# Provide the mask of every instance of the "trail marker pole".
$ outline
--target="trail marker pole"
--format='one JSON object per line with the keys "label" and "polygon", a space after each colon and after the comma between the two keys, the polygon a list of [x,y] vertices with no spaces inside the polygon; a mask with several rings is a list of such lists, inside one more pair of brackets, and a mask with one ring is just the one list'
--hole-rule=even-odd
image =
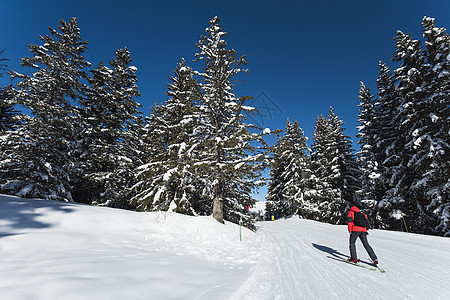
{"label": "trail marker pole", "polygon": [[401,213],[401,214],[405,228],[407,233],[409,233],[407,227],[404,217],[404,213]]}
{"label": "trail marker pole", "polygon": [[240,219],[239,224],[240,238],[241,243],[242,241],[242,205],[240,200],[238,200],[240,209]]}

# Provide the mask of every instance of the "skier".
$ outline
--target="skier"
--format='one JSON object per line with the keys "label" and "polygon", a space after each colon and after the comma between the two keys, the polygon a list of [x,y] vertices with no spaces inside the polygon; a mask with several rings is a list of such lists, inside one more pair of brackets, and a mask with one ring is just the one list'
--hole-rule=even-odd
{"label": "skier", "polygon": [[356,206],[352,206],[347,214],[347,218],[348,230],[350,234],[349,242],[350,254],[350,258],[347,260],[354,263],[358,262],[357,258],[356,247],[355,243],[358,237],[359,237],[364,247],[375,265],[379,264],[378,263],[378,259],[374,251],[368,242],[367,236],[368,234],[367,227],[369,227],[369,223],[366,215],[359,210]]}

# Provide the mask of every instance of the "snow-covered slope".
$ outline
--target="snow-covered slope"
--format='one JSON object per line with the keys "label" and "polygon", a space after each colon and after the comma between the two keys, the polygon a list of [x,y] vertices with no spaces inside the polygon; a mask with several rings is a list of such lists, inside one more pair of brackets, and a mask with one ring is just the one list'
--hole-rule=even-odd
{"label": "snow-covered slope", "polygon": [[[379,299],[450,299],[450,253],[450,239],[437,237],[374,230],[370,232],[369,240],[379,257],[385,273],[363,269],[335,260],[329,257],[345,257],[348,251],[348,234],[345,226],[336,226],[295,218],[271,222],[260,222],[256,233],[242,229],[242,243],[238,226],[228,223],[221,225],[209,217],[190,217],[172,213],[140,213],[74,204],[0,196],[0,299],[7,299],[341,299],[356,298]],[[360,259],[368,260],[362,246],[357,244]]]}

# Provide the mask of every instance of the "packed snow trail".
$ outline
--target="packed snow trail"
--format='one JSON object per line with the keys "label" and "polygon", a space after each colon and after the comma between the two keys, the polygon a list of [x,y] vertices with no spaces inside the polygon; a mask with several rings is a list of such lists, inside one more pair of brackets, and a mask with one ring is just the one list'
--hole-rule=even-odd
{"label": "packed snow trail", "polygon": [[[348,258],[348,237],[347,226],[338,226],[295,218],[259,223],[258,233],[263,236],[263,252],[260,262],[255,268],[253,274],[235,295],[233,299],[355,299],[359,298],[374,299],[450,299],[450,270],[450,239],[446,238],[386,231],[370,230],[369,241],[380,259],[381,266],[386,272],[373,271],[340,262],[332,258]],[[361,243],[357,242],[358,255],[363,264],[371,262]]]}

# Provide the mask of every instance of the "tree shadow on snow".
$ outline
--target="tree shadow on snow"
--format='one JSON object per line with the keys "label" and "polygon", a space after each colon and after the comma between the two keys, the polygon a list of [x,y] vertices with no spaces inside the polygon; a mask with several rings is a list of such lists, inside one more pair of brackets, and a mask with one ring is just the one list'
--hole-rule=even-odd
{"label": "tree shadow on snow", "polygon": [[73,208],[60,202],[46,200],[26,199],[12,196],[0,195],[0,222],[0,238],[15,235],[22,234],[21,230],[28,229],[35,229],[48,228],[52,226],[52,224],[39,219],[44,215],[45,210],[53,210],[68,213],[73,212]]}

